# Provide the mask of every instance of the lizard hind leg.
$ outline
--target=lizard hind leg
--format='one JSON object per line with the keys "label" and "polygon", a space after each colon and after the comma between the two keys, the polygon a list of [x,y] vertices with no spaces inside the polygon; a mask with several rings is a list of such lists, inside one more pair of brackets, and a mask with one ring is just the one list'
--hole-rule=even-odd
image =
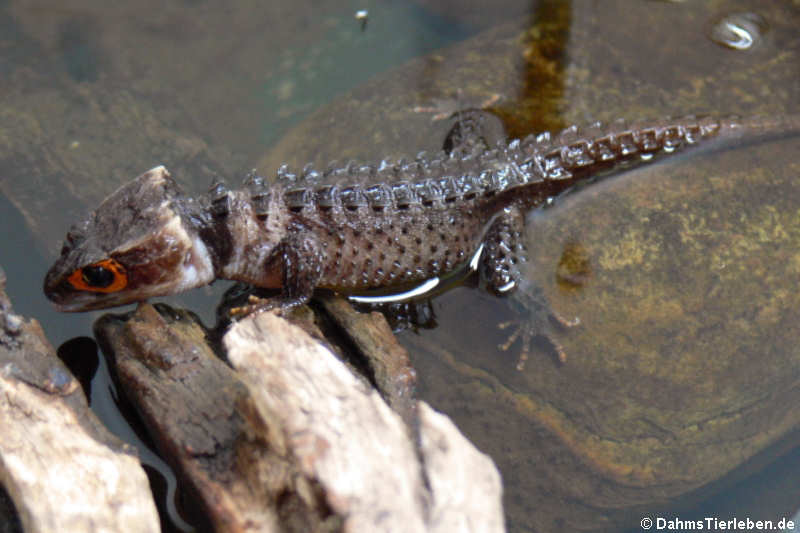
{"label": "lizard hind leg", "polygon": [[479,274],[487,289],[500,296],[511,295],[517,315],[514,319],[498,324],[501,330],[510,329],[510,333],[506,341],[497,347],[505,352],[519,339],[521,343],[521,350],[516,369],[522,371],[528,358],[534,339],[544,337],[553,349],[559,363],[564,363],[567,357],[564,348],[556,338],[556,328],[561,329],[576,326],[580,322],[578,318],[567,320],[552,310],[541,288],[521,275],[520,267],[526,260],[522,235],[523,219],[521,209],[512,207],[498,216],[491,224],[484,239],[484,246],[479,265]]}
{"label": "lizard hind leg", "polygon": [[481,255],[478,269],[481,279],[489,290],[497,295],[504,295],[510,293],[519,283],[521,278],[520,265],[526,261],[525,252],[521,231],[523,226],[523,218],[521,210],[517,207],[513,206],[500,213],[492,222],[487,230],[483,242],[484,249]]}

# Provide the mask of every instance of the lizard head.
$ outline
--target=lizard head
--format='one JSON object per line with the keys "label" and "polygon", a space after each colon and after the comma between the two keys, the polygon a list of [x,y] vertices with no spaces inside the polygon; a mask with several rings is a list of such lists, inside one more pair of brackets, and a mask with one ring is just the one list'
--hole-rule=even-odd
{"label": "lizard head", "polygon": [[141,175],[106,198],[98,208],[68,232],[60,256],[44,278],[44,293],[63,311],[83,311],[120,305],[144,300],[150,297],[175,293],[211,282],[215,276],[209,253],[194,224],[185,199],[166,169],[160,166]]}

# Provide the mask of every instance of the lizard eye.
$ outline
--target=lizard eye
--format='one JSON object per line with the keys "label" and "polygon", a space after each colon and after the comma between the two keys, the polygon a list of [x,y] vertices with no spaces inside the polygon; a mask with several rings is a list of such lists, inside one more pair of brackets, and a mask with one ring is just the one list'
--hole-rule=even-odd
{"label": "lizard eye", "polygon": [[81,270],[82,274],[82,280],[88,285],[95,288],[106,288],[112,284],[115,277],[112,271],[102,266],[96,265],[86,266]]}
{"label": "lizard eye", "polygon": [[118,262],[113,259],[107,259],[96,263],[83,267],[74,271],[68,278],[69,283],[76,289],[97,292],[109,293],[118,291],[124,288],[128,284],[127,276],[123,267]]}

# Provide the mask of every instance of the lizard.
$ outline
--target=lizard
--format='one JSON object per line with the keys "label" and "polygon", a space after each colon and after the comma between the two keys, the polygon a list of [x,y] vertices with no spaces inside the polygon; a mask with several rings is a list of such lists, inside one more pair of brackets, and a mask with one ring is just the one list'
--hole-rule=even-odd
{"label": "lizard", "polygon": [[[61,311],[85,311],[122,305],[203,286],[221,277],[279,291],[278,297],[245,305],[243,313],[275,308],[287,310],[308,301],[317,287],[348,294],[375,288],[409,287],[473,264],[488,290],[499,295],[512,294],[523,281],[519,268],[525,260],[524,214],[584,181],[632,163],[652,161],[658,154],[672,154],[719,139],[738,138],[753,130],[770,131],[771,121],[693,116],[631,124],[621,122],[568,128],[557,134],[543,133],[508,142],[479,135],[483,120],[479,114],[468,114],[455,125],[446,143],[448,150],[430,158],[422,154],[414,160],[383,161],[374,165],[349,164],[319,172],[308,166],[297,174],[284,165],[273,184],[252,172],[239,190],[229,190],[221,181],[214,184],[206,195],[186,196],[164,166],[157,166],[116,190],[82,221],[68,231],[59,257],[46,274],[43,291]],[[524,346],[519,369],[527,356],[527,344],[537,335],[548,337],[563,361],[564,355],[551,330],[551,319],[556,317],[540,294],[527,304],[531,315],[523,318],[512,338],[522,335]],[[783,121],[797,130],[797,120]],[[578,322],[559,319],[566,327]]]}

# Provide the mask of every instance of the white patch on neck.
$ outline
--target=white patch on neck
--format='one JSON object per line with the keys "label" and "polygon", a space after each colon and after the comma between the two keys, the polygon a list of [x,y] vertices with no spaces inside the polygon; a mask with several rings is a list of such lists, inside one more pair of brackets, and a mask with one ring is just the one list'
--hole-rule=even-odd
{"label": "white patch on neck", "polygon": [[172,288],[172,292],[179,292],[207,284],[214,280],[215,276],[210,254],[205,244],[199,236],[190,237],[181,220],[180,216],[174,215],[172,219],[165,225],[164,230],[180,242],[186,250],[185,256],[180,268],[179,278]]}
{"label": "white patch on neck", "polygon": [[210,255],[205,243],[199,237],[195,237],[192,244],[192,248],[188,251],[182,267],[182,278],[178,286],[180,291],[201,286],[206,285],[215,279],[215,275]]}
{"label": "white patch on neck", "polygon": [[179,285],[179,290],[184,290],[208,284],[214,280],[215,276],[210,254],[204,242],[199,237],[195,237],[192,242],[192,246],[183,264],[182,279]]}

